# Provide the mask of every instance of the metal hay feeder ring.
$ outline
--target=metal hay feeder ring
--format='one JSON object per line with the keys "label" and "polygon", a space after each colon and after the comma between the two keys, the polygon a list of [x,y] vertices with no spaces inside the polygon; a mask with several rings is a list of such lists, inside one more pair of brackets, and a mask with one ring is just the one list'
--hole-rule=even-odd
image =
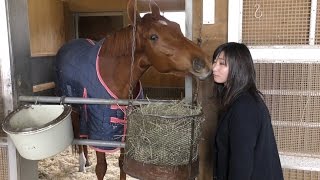
{"label": "metal hay feeder ring", "polygon": [[[185,106],[183,104],[175,103],[176,104],[164,105],[160,106],[168,106],[169,110],[167,112],[166,107],[163,112],[149,105],[145,105],[134,109],[128,116],[128,128],[126,140],[124,168],[127,174],[142,179],[149,179],[156,176],[159,177],[155,179],[187,179],[191,177],[195,177],[198,173],[198,145],[201,133],[201,123],[205,120],[200,106],[195,107]],[[173,107],[177,108],[179,105],[178,109],[169,109]],[[139,171],[142,167],[144,169]]]}

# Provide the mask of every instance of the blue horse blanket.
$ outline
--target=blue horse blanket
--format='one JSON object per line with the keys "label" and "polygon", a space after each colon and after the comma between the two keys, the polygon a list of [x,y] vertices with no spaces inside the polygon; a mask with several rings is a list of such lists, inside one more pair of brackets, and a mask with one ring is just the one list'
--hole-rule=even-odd
{"label": "blue horse blanket", "polygon": [[[62,47],[57,54],[55,62],[56,86],[56,92],[58,96],[77,97],[93,98],[112,99],[119,99],[111,91],[101,78],[99,70],[98,56],[103,40],[96,42],[86,39],[77,39],[69,42]],[[78,104],[74,106],[80,114],[80,136],[95,140],[114,141],[124,141],[126,131],[125,106],[113,105],[82,105]],[[111,152],[119,149],[117,148],[103,147],[92,147],[96,150],[102,152]],[[137,98],[143,98],[142,88],[140,83],[140,90]]]}

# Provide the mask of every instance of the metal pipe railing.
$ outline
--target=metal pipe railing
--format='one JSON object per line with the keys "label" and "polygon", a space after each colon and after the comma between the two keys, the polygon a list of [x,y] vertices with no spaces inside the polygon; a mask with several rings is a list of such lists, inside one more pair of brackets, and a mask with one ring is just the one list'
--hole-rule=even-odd
{"label": "metal pipe railing", "polygon": [[157,100],[151,99],[145,100],[147,99],[137,100],[121,99],[108,99],[90,98],[70,97],[66,97],[46,96],[19,96],[19,101],[23,102],[42,103],[60,103],[65,104],[63,103],[70,104],[112,104],[125,105],[129,105],[130,101],[133,105],[154,104],[152,103],[159,104],[165,104],[169,103],[176,102],[176,100]]}
{"label": "metal pipe railing", "polygon": [[[90,98],[68,97],[45,96],[19,96],[19,101],[24,102],[31,102],[36,104],[39,103],[56,103],[56,104],[60,103],[65,104],[63,103],[70,104],[112,104],[125,105],[129,105],[130,101],[133,105],[140,105],[153,103],[162,104],[176,102],[176,100],[138,100],[120,99],[106,99]],[[94,140],[86,139],[74,139],[72,143],[72,144],[77,145],[101,146],[119,148],[117,147],[124,148],[125,146],[125,142],[109,141]]]}
{"label": "metal pipe railing", "polygon": [[72,143],[72,144],[81,145],[99,146],[111,147],[111,148],[115,147],[113,148],[123,148],[125,147],[125,143],[124,142],[110,141],[95,140],[87,139],[74,139]]}

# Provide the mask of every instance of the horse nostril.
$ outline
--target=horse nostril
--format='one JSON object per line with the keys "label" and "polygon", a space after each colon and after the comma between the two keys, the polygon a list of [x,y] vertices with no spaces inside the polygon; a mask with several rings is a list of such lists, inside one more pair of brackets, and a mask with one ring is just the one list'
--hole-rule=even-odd
{"label": "horse nostril", "polygon": [[205,64],[203,60],[196,58],[193,60],[193,69],[198,72],[205,68]]}

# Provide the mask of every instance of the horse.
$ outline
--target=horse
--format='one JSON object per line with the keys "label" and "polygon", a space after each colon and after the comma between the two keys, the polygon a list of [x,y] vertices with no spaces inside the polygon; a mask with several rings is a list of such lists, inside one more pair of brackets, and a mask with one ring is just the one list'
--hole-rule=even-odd
{"label": "horse", "polygon": [[[133,98],[143,98],[142,86],[139,79],[151,66],[161,73],[171,73],[181,76],[191,74],[200,79],[204,79],[211,74],[210,58],[203,50],[190,40],[184,37],[178,24],[167,19],[160,15],[160,10],[156,3],[152,0],[150,2],[151,13],[147,13],[141,18],[138,12],[134,0],[129,0],[127,4],[127,11],[130,25],[119,30],[97,42],[86,39],[75,39],[68,42],[61,47],[56,55],[55,66],[55,79],[57,95],[71,97],[124,99]],[[126,123],[125,114],[127,106],[113,105],[82,105],[73,105],[72,121],[74,122],[74,129],[80,131],[81,135],[75,135],[75,137],[81,137],[90,139],[112,141],[124,141],[126,130]],[[98,180],[102,180],[107,172],[106,152],[113,152],[119,148],[101,147],[92,147],[96,152],[97,161],[95,169],[96,175]],[[120,180],[126,180],[126,175],[123,169],[124,151],[121,147],[119,160],[120,174]]]}

